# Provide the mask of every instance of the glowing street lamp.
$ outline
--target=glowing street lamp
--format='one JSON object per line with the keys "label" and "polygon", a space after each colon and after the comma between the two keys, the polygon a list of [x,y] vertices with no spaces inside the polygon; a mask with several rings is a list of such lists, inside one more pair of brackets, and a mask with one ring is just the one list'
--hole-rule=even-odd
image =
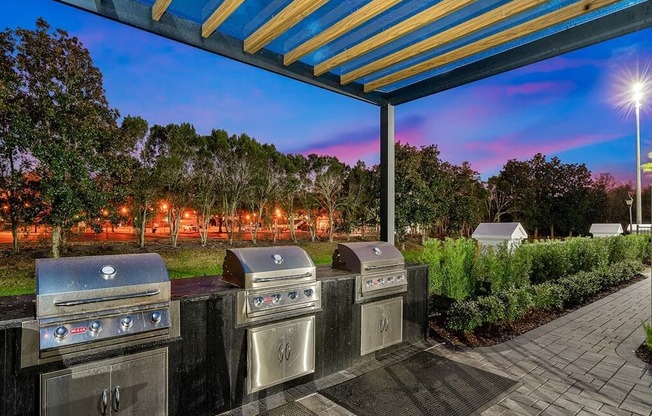
{"label": "glowing street lamp", "polygon": [[632,194],[628,194],[628,198],[625,201],[629,209],[629,215],[630,219],[629,224],[629,232],[632,233],[632,209],[633,199],[631,195]]}
{"label": "glowing street lamp", "polygon": [[642,222],[642,208],[641,185],[641,173],[640,150],[640,109],[643,96],[644,86],[642,82],[636,82],[632,88],[632,98],[635,106],[636,122],[636,222],[638,227]]}

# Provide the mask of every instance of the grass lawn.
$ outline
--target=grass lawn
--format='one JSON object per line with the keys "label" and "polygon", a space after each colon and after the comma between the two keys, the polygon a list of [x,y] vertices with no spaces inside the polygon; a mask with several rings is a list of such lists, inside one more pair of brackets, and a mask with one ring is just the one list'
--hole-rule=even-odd
{"label": "grass lawn", "polygon": [[[181,242],[177,248],[172,247],[167,243],[155,242],[146,245],[145,249],[140,249],[135,243],[111,243],[77,244],[69,246],[67,256],[100,255],[151,252],[159,253],[165,261],[171,279],[179,279],[193,277],[221,275],[225,250],[230,247],[223,243],[213,243],[204,248],[195,242]],[[0,296],[6,296],[22,294],[30,294],[35,292],[35,276],[34,259],[50,257],[49,248],[41,246],[25,247],[16,255],[11,254],[9,247],[0,247]],[[302,242],[297,243],[311,256],[316,265],[330,265],[333,251],[337,246],[337,242]],[[404,253],[407,262],[417,262],[422,249],[420,245],[408,245]],[[245,243],[241,246],[252,246]]]}

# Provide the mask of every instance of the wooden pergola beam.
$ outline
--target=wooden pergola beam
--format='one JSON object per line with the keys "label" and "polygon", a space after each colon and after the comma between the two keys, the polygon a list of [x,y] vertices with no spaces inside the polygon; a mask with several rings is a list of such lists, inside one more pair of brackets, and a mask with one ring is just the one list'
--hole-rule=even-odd
{"label": "wooden pergola beam", "polygon": [[244,40],[244,50],[249,53],[255,53],[316,10],[329,0],[295,0],[251,35]]}
{"label": "wooden pergola beam", "polygon": [[155,21],[159,21],[162,16],[165,12],[169,6],[171,4],[172,0],[156,0],[153,6],[152,7],[152,19]]}
{"label": "wooden pergola beam", "polygon": [[442,1],[410,18],[409,18],[358,44],[314,66],[314,75],[319,76],[331,70],[332,69],[372,51],[415,31],[470,4],[475,2],[475,0],[461,0],[457,1]]}
{"label": "wooden pergola beam", "polygon": [[467,36],[478,31],[482,30],[535,7],[548,2],[547,0],[522,0],[511,2],[453,27],[382,58],[342,75],[341,82],[344,85],[363,77],[444,45]]}
{"label": "wooden pergola beam", "polygon": [[206,38],[210,36],[232,13],[245,1],[243,0],[225,0],[206,20],[202,25],[202,37]]}
{"label": "wooden pergola beam", "polygon": [[289,65],[295,62],[304,56],[349,32],[399,3],[404,0],[374,0],[366,5],[300,45],[288,53],[284,57],[284,65]]}
{"label": "wooden pergola beam", "polygon": [[495,47],[523,37],[594,11],[616,3],[620,0],[584,0],[566,7],[511,28],[449,52],[365,84],[363,89],[366,93],[434,69],[488,50]]}

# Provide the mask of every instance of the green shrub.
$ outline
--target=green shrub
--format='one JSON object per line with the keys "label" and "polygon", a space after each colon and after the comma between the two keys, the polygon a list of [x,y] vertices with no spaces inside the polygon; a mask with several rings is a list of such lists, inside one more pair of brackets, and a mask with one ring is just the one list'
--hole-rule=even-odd
{"label": "green shrub", "polygon": [[[605,245],[600,238],[595,239],[584,237],[567,238],[564,243],[569,262],[568,274],[574,274],[583,271],[589,271],[597,267],[601,262],[600,254],[604,255],[604,252],[599,249]],[[602,262],[606,265],[606,261]]]}
{"label": "green shrub", "polygon": [[543,310],[552,309],[562,309],[567,299],[565,288],[557,283],[547,282],[537,285],[531,286],[530,290],[533,300],[534,308]]}
{"label": "green shrub", "polygon": [[528,288],[515,288],[501,292],[499,296],[505,305],[505,317],[510,322],[517,320],[531,310],[534,305],[534,302],[531,294]]}
{"label": "green shrub", "polygon": [[531,260],[530,280],[532,284],[537,284],[549,281],[555,281],[568,275],[570,268],[569,256],[564,242],[556,241],[541,241],[521,246],[529,252]]}
{"label": "green shrub", "polygon": [[426,241],[422,255],[422,260],[430,266],[430,294],[440,295],[459,300],[468,298],[474,292],[475,284],[473,269],[476,248],[473,240],[462,238],[457,239],[447,239],[443,242],[434,239]]}
{"label": "green shrub", "polygon": [[477,302],[473,301],[458,301],[451,306],[448,311],[448,327],[453,330],[464,331],[462,330],[471,331],[482,325],[483,321]]}
{"label": "green shrub", "polygon": [[477,299],[477,305],[483,321],[483,323],[496,324],[503,322],[505,320],[506,312],[505,304],[496,296],[484,296]]}

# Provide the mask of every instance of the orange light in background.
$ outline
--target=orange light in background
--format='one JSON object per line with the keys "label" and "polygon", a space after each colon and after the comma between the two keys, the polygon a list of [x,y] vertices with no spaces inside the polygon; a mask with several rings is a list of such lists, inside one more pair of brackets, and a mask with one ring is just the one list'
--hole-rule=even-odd
{"label": "orange light in background", "polygon": [[184,216],[185,218],[189,218],[190,217],[190,213],[186,212],[185,211]]}
{"label": "orange light in background", "polygon": [[163,210],[167,210],[168,208],[168,207],[167,203],[163,202],[161,206],[161,207]]}
{"label": "orange light in background", "polygon": [[250,220],[250,216],[248,213],[246,216],[246,220],[249,221]]}
{"label": "orange light in background", "polygon": [[280,209],[277,208],[276,211],[276,216],[279,217],[281,216],[281,212]]}
{"label": "orange light in background", "polygon": [[108,210],[104,209],[102,212],[102,213],[104,216],[108,216]]}
{"label": "orange light in background", "polygon": [[124,214],[126,214],[128,211],[126,207],[122,207],[121,209],[121,213]]}

